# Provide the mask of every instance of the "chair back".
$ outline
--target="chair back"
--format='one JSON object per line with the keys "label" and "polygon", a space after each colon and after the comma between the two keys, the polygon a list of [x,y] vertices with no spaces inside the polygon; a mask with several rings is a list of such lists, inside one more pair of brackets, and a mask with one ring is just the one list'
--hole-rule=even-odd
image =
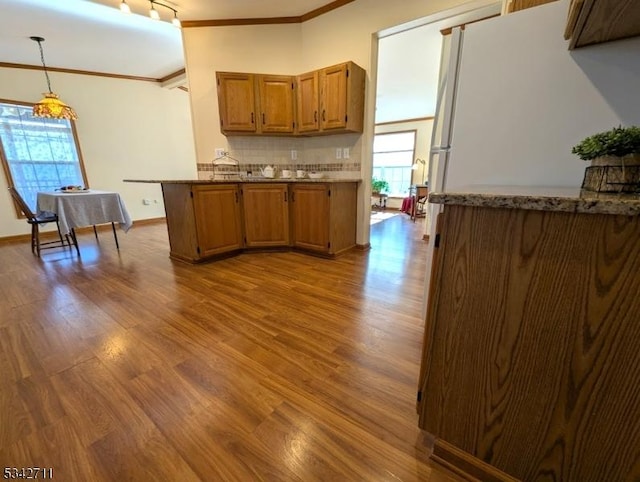
{"label": "chair back", "polygon": [[8,188],[14,200],[17,204],[19,208],[23,213],[29,220],[34,220],[36,216],[30,209],[29,207],[17,190],[12,186]]}

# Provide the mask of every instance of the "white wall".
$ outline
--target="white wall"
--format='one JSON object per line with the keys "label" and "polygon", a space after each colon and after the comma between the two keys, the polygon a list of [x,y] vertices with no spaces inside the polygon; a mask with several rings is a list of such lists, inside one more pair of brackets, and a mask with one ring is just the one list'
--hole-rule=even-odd
{"label": "white wall", "polygon": [[446,190],[474,184],[497,184],[559,186],[580,186],[586,164],[571,153],[571,148],[584,137],[620,125],[640,124],[640,38],[618,41],[569,51],[563,37],[568,1],[563,0],[467,26],[465,33],[450,163]]}
{"label": "white wall", "polygon": [[[196,179],[196,166],[188,94],[184,91],[163,89],[157,83],[53,72],[51,76],[53,90],[67,103],[75,109],[79,118],[76,123],[80,145],[90,187],[97,189],[117,191],[122,195],[133,220],[164,217],[161,189],[158,184],[141,184],[123,183],[122,179]],[[37,102],[46,86],[44,74],[40,71],[0,68],[0,98],[28,102]],[[30,230],[24,219],[17,219],[4,176],[0,176],[0,214],[2,218],[0,225],[0,237],[26,234]],[[158,204],[142,205],[142,198],[158,200]]]}

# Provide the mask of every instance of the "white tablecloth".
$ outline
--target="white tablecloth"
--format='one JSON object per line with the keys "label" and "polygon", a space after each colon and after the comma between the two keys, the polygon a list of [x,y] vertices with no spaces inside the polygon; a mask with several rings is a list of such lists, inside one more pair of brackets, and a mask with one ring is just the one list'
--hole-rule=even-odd
{"label": "white tablecloth", "polygon": [[132,221],[124,203],[118,193],[105,191],[91,190],[84,192],[37,192],[37,207],[39,211],[50,211],[58,215],[61,232],[68,233],[74,228],[108,223],[117,222],[125,232],[131,227]]}

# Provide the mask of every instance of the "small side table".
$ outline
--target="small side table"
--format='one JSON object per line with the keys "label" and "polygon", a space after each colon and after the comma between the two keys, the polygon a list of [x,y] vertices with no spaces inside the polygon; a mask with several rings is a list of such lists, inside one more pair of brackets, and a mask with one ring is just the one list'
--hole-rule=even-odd
{"label": "small side table", "polygon": [[387,203],[388,195],[383,193],[376,193],[371,195],[373,196],[371,197],[377,197],[378,199],[377,203],[374,204],[374,207],[381,208],[379,209],[385,210],[387,206]]}

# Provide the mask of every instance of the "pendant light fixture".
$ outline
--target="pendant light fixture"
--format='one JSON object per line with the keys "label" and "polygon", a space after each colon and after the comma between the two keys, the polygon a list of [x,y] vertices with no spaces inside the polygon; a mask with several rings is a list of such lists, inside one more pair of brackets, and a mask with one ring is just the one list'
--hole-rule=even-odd
{"label": "pendant light fixture", "polygon": [[77,115],[73,109],[60,100],[56,94],[52,92],[50,81],[44,58],[42,43],[45,39],[41,37],[33,36],[29,38],[38,43],[41,60],[46,79],[49,92],[43,94],[45,97],[33,106],[33,117],[41,117],[58,119],[77,120]]}

